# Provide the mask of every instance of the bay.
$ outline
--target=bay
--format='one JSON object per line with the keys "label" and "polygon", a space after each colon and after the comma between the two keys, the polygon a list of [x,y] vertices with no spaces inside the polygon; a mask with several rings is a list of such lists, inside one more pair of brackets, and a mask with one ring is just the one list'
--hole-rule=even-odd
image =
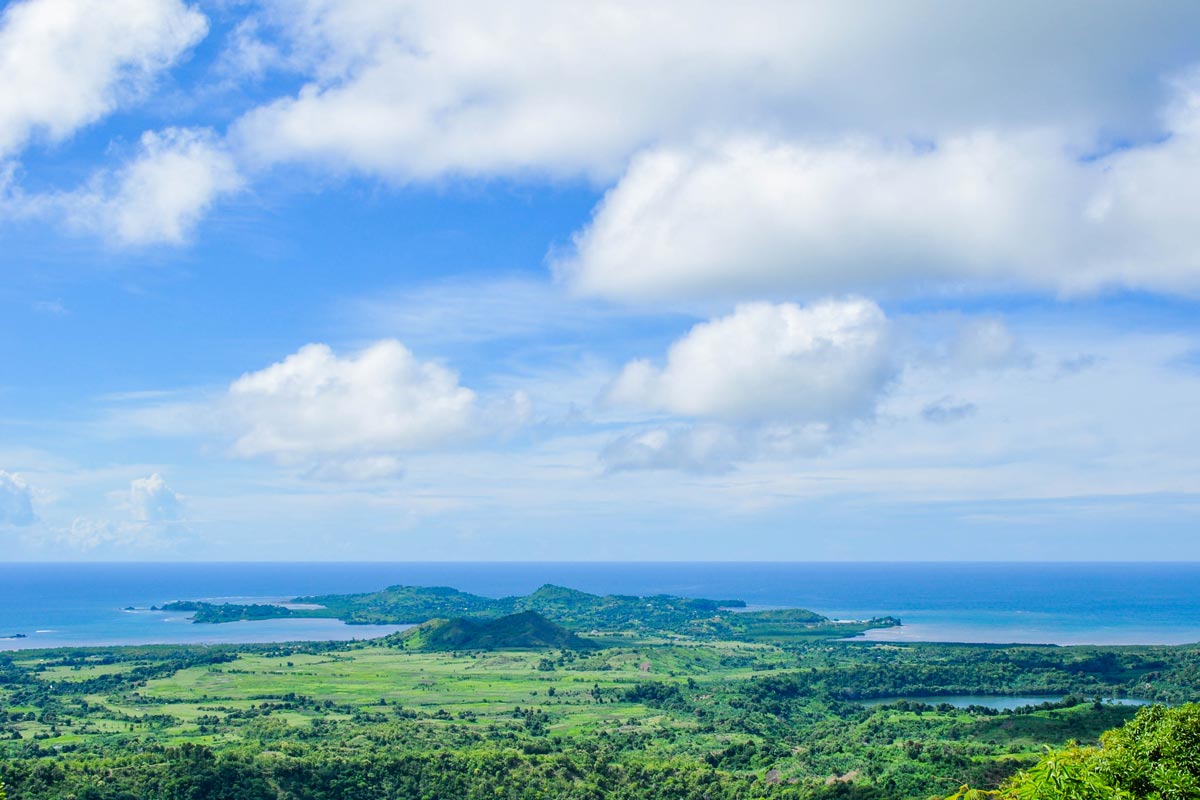
{"label": "bay", "polygon": [[449,586],[493,597],[531,592],[546,582],[598,593],[661,594],[743,600],[758,606],[808,608],[841,620],[893,614],[902,618],[904,626],[870,632],[867,638],[879,641],[948,641],[994,643],[1117,644],[1180,644],[1200,641],[1200,563],[704,563],[579,563],[508,562],[494,563],[12,563],[0,564],[0,638],[21,632],[25,639],[0,639],[0,649],[69,645],[268,641],[367,638],[399,629],[395,626],[346,626],[335,620],[270,620],[214,626],[191,624],[185,615],[147,611],[173,599],[205,599],[213,601],[272,602],[300,595],[373,591],[394,584]]}

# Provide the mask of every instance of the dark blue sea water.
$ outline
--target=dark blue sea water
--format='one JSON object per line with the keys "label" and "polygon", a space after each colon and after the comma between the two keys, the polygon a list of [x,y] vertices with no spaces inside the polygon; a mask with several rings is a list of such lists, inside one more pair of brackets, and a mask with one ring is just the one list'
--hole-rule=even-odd
{"label": "dark blue sea water", "polygon": [[548,582],[597,593],[663,594],[743,600],[758,606],[803,606],[833,617],[857,619],[886,614],[901,616],[903,627],[873,632],[869,637],[880,640],[1126,644],[1174,644],[1200,641],[1200,564],[794,563],[350,563],[46,564],[0,563],[0,638],[23,632],[27,638],[0,640],[0,649],[83,644],[271,641],[370,637],[396,630],[387,626],[346,626],[332,620],[278,620],[213,626],[191,624],[185,616],[144,610],[174,599],[221,599],[264,602],[308,594],[369,591],[395,584],[446,585],[492,597],[527,593]]}

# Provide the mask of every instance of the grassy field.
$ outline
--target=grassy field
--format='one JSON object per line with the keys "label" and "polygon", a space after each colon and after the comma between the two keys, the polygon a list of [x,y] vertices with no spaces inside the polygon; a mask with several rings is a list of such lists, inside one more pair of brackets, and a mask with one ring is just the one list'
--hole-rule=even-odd
{"label": "grassy field", "polygon": [[865,708],[853,697],[992,693],[1103,696],[1154,686],[1177,694],[1189,686],[1198,660],[1195,648],[1003,648],[839,642],[779,643],[698,640],[662,635],[640,639],[610,636],[604,649],[422,652],[405,649],[400,642],[281,646],[155,647],[26,652],[0,656],[0,756],[11,764],[62,763],[189,745],[262,758],[354,759],[373,752],[453,752],[465,747],[475,752],[580,753],[609,747],[613,759],[656,764],[682,763],[761,781],[789,781],[820,787],[828,781],[885,787],[887,797],[920,796],[920,787],[964,782],[991,786],[1036,759],[1046,746],[1076,740],[1086,743],[1129,719],[1137,709],[1076,700],[1058,707],[1001,713],[902,703]]}
{"label": "grassy field", "polygon": [[[782,650],[764,644],[722,643],[689,646],[653,644],[640,648],[614,648],[587,654],[564,654],[560,652],[416,653],[393,647],[360,647],[342,652],[275,656],[241,652],[232,662],[186,668],[126,691],[73,695],[72,700],[86,705],[87,714],[72,713],[69,703],[59,713],[64,725],[32,720],[11,723],[10,729],[48,746],[76,744],[90,737],[118,734],[169,741],[234,741],[247,729],[246,711],[259,710],[251,719],[270,718],[290,726],[311,726],[314,720],[348,720],[357,712],[394,716],[403,709],[419,713],[424,724],[511,727],[516,709],[535,707],[549,716],[548,732],[572,737],[632,726],[661,725],[693,729],[694,721],[678,720],[641,704],[616,701],[615,692],[648,680],[682,683],[718,675],[721,681],[741,681],[793,661]],[[34,674],[49,688],[83,684],[100,676],[121,676],[153,662],[152,658],[122,663],[43,667]],[[286,702],[290,695],[304,698],[303,709],[276,708],[272,702]],[[26,668],[37,668],[41,659],[30,656],[14,662]],[[8,706],[8,712],[34,712],[35,707]]]}

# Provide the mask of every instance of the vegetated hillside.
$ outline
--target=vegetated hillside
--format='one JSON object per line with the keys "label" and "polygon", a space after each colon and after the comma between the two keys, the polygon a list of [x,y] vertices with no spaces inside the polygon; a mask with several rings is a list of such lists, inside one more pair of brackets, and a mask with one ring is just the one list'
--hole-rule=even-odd
{"label": "vegetated hillside", "polygon": [[1072,744],[1061,750],[1051,750],[1034,766],[1015,775],[996,791],[972,790],[965,786],[947,800],[1086,800],[1194,798],[1200,797],[1200,704],[1188,704],[1175,708],[1153,706],[1145,708],[1123,726],[1103,733],[1099,747],[1082,747]]}
{"label": "vegetated hillside", "polygon": [[201,601],[175,601],[164,604],[159,610],[174,612],[193,612],[193,623],[218,623],[272,619],[296,616],[309,617],[319,616],[326,617],[332,616],[329,612],[319,613],[321,609],[306,609],[297,611],[284,606],[268,604],[245,604],[213,603]]}
{"label": "vegetated hillside", "polygon": [[744,601],[683,598],[663,595],[644,597],[617,595],[601,596],[548,584],[529,595],[493,599],[445,587],[393,586],[378,592],[344,595],[327,595],[297,598],[295,602],[321,605],[343,620],[353,623],[418,623],[437,618],[469,617],[474,618],[495,618],[525,611],[535,611],[560,624],[577,629],[618,629],[627,627],[649,629],[677,629],[688,622],[714,617],[722,608],[744,608]]}
{"label": "vegetated hillside", "polygon": [[296,602],[323,606],[345,622],[356,624],[391,624],[422,623],[433,619],[463,617],[495,617],[504,615],[496,610],[496,600],[446,587],[422,587],[396,585],[377,592],[323,595],[296,598]]}
{"label": "vegetated hillside", "polygon": [[407,649],[423,651],[447,651],[513,649],[565,649],[578,650],[594,648],[595,644],[548,620],[536,611],[526,611],[496,619],[476,620],[466,618],[432,620],[394,637]]}

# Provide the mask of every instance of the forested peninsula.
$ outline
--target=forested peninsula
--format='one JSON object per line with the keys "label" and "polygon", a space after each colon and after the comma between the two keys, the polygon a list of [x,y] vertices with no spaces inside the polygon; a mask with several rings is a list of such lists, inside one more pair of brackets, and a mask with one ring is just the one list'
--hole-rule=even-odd
{"label": "forested peninsula", "polygon": [[548,584],[527,595],[494,599],[445,587],[392,586],[378,592],[295,597],[287,604],[220,604],[197,601],[176,601],[163,605],[162,610],[192,613],[194,623],[209,624],[280,618],[334,618],[350,624],[421,624],[437,619],[492,619],[534,611],[549,620],[578,632],[656,632],[714,639],[767,640],[845,637],[870,629],[900,625],[900,619],[888,616],[862,621],[836,622],[806,609],[749,610],[743,600],[715,600],[658,595],[643,597],[623,595],[598,595]]}

